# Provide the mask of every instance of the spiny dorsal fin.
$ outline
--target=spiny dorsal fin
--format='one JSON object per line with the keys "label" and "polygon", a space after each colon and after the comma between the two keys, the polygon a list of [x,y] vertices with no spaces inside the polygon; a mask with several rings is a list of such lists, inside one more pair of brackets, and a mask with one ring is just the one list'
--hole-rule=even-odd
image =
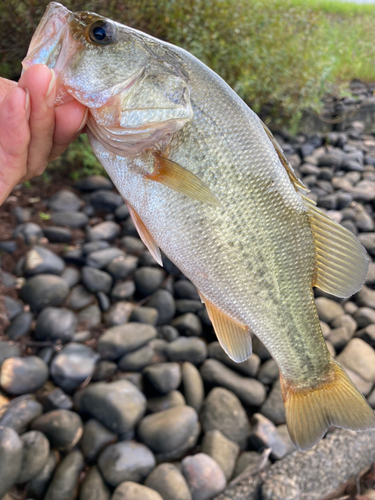
{"label": "spiny dorsal fin", "polygon": [[296,176],[292,167],[285,156],[282,149],[267,126],[262,122],[261,123],[277,154],[288,175],[290,180],[295,187],[296,191],[303,192],[308,192],[308,190]]}
{"label": "spiny dorsal fin", "polygon": [[220,344],[223,349],[232,360],[239,363],[245,361],[252,353],[252,342],[249,328],[235,321],[220,310],[206,299],[201,297],[207,308],[208,315],[211,321]]}
{"label": "spiny dorsal fin", "polygon": [[359,241],[351,232],[334,221],[327,215],[316,207],[314,202],[305,196],[302,196],[304,202],[308,209],[315,248],[315,273],[312,286],[315,286],[326,292],[339,297],[348,297],[354,294],[362,287],[367,275],[369,262],[366,255],[366,251]]}
{"label": "spiny dorsal fin", "polygon": [[154,153],[154,171],[150,174],[146,174],[147,178],[165,185],[172,189],[181,193],[193,199],[216,206],[221,206],[220,202],[215,196],[207,185],[196,176],[180,165],[158,153]]}
{"label": "spiny dorsal fin", "polygon": [[132,206],[126,201],[127,206],[132,219],[140,237],[143,242],[153,257],[159,265],[163,267],[162,259],[160,250],[151,234],[138,214]]}

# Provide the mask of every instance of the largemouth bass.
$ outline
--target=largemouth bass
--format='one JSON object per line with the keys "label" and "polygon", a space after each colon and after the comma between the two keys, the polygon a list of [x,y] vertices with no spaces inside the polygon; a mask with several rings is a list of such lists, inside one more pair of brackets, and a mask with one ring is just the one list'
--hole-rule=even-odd
{"label": "largemouth bass", "polygon": [[51,2],[32,40],[24,65],[43,63],[54,69],[57,77],[56,106],[74,98],[89,108],[88,135],[93,150],[125,200],[141,237],[157,261],[161,264],[160,248],[197,287],[222,347],[233,360],[241,362],[251,355],[251,331],[263,342],[279,366],[288,428],[293,441],[300,449],[308,449],[320,440],[330,425],[359,430],[375,427],[374,413],[338,363],[330,356],[323,338],[315,306],[312,286],[340,297],[347,297],[359,290],[365,280],[368,264],[365,251],[355,236],[325,215],[306,195],[306,190],[297,178],[273,136],[257,116],[218,75],[184,50],[90,12],[71,12],[59,4]]}

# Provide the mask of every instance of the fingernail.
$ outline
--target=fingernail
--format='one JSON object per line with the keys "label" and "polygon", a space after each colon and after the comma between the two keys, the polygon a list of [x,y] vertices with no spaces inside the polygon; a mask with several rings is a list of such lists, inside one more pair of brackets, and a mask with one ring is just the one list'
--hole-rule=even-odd
{"label": "fingernail", "polygon": [[84,127],[86,123],[88,115],[89,108],[86,108],[86,110],[82,121],[79,127],[76,132],[77,132],[81,131]]}
{"label": "fingernail", "polygon": [[28,90],[29,89],[25,89],[26,94],[25,105],[26,116],[26,120],[29,121],[30,115],[30,94]]}
{"label": "fingernail", "polygon": [[56,76],[54,70],[51,68],[49,68],[51,73],[51,79],[45,98],[46,103],[48,107],[52,107],[54,105],[55,99],[55,91],[54,93],[55,88]]}

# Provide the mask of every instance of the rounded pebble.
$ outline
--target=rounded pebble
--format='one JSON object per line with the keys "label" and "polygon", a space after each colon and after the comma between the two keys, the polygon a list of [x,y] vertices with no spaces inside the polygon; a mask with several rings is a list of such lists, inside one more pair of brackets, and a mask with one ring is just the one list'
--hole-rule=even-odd
{"label": "rounded pebble", "polygon": [[14,395],[20,395],[34,392],[41,387],[47,381],[49,374],[48,367],[43,360],[36,356],[26,356],[28,357],[21,358],[17,357],[9,358],[3,362],[0,372],[0,386],[8,393]]}
{"label": "rounded pebble", "polygon": [[58,450],[66,451],[71,449],[77,444],[81,437],[83,432],[83,427],[81,418],[76,412],[60,409],[43,414],[32,422],[31,428],[44,433],[50,442],[52,447]]}
{"label": "rounded pebble", "polygon": [[207,500],[220,493],[226,487],[226,479],[224,473],[215,460],[203,453],[198,453],[198,454],[184,458],[181,463],[182,472],[189,486],[193,500]]}

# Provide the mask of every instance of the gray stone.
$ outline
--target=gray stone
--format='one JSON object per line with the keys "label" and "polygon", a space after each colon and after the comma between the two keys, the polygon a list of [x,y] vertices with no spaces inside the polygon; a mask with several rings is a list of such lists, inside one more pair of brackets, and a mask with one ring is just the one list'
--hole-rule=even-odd
{"label": "gray stone", "polygon": [[15,483],[20,472],[22,463],[23,451],[23,445],[21,440],[12,428],[0,426],[0,461],[1,465],[0,470],[0,498],[2,498],[6,493]]}
{"label": "gray stone", "polygon": [[134,256],[130,255],[121,255],[113,260],[106,266],[106,270],[110,273],[115,280],[123,280],[128,278],[135,270],[137,268],[138,258]]}
{"label": "gray stone", "polygon": [[165,325],[158,328],[158,337],[170,342],[177,339],[179,336],[178,331],[173,327],[169,325]]}
{"label": "gray stone", "polygon": [[92,466],[87,473],[80,487],[79,500],[110,500],[110,492],[108,488],[105,484],[96,466]]}
{"label": "gray stone", "polygon": [[117,371],[117,367],[116,363],[104,360],[102,360],[97,363],[95,367],[94,373],[92,377],[92,381],[100,381],[112,378],[112,377],[116,372]]}
{"label": "gray stone", "polygon": [[170,292],[166,290],[162,289],[156,291],[151,297],[149,301],[147,302],[147,306],[157,309],[158,313],[158,318],[157,325],[163,325],[169,322],[174,316],[176,311],[174,298]]}
{"label": "gray stone", "polygon": [[186,361],[190,362],[194,364],[200,364],[206,359],[207,355],[207,347],[205,343],[202,339],[194,337],[188,338],[184,337],[180,337],[173,341],[168,344],[166,351],[168,358],[172,361]]}
{"label": "gray stone", "polygon": [[42,404],[45,411],[50,411],[58,409],[72,410],[73,404],[71,398],[64,393],[59,387],[55,387],[51,389],[48,389],[39,396],[39,400]]}
{"label": "gray stone", "polygon": [[130,317],[130,321],[153,325],[154,327],[157,323],[158,317],[158,312],[155,308],[147,307],[137,307],[133,309],[133,310]]}
{"label": "gray stone", "polygon": [[160,286],[163,282],[166,276],[165,272],[161,269],[156,268],[152,267],[141,267],[135,271],[134,275],[134,279],[135,285],[137,290],[141,295],[146,296],[150,295],[156,291]]}
{"label": "gray stone", "polygon": [[17,395],[31,393],[42,387],[47,380],[49,374],[47,365],[43,360],[36,356],[28,356],[23,358],[17,357],[9,358],[4,361],[0,370],[0,385],[8,394]]}
{"label": "gray stone", "polygon": [[251,446],[258,450],[264,449],[264,447],[272,449],[271,456],[275,459],[279,459],[283,457],[287,454],[287,447],[277,432],[276,428],[272,422],[264,416],[259,413],[257,413],[252,416],[251,422],[253,426],[251,432],[249,439]]}
{"label": "gray stone", "polygon": [[270,420],[276,425],[283,424],[285,423],[285,411],[284,404],[281,391],[280,381],[276,380],[273,385],[272,389],[267,399],[260,408],[260,412]]}
{"label": "gray stone", "polygon": [[79,190],[83,192],[90,192],[100,190],[112,190],[113,186],[112,182],[107,178],[101,175],[92,175],[79,180],[74,184],[74,188]]}
{"label": "gray stone", "polygon": [[44,235],[49,241],[49,242],[56,243],[70,243],[72,240],[73,235],[70,229],[56,226],[48,226],[43,229]]}
{"label": "gray stone", "polygon": [[218,430],[213,430],[207,432],[204,436],[202,443],[202,452],[210,456],[216,461],[223,471],[227,481],[232,477],[235,465],[240,449],[238,444],[228,439]]}
{"label": "gray stone", "polygon": [[141,347],[157,336],[157,332],[154,326],[137,323],[129,323],[127,324],[113,327],[105,331],[103,335],[99,338],[98,345],[98,350],[102,358],[109,360],[115,360],[127,353],[134,351]]}
{"label": "gray stone", "polygon": [[342,316],[340,316],[332,321],[331,324],[332,328],[337,328],[344,327],[347,331],[350,338],[352,337],[357,329],[357,325],[358,326],[356,322],[350,314],[345,314]]}
{"label": "gray stone", "polygon": [[257,377],[262,383],[266,385],[270,385],[276,380],[279,378],[279,370],[275,360],[271,359],[269,359],[262,364],[259,370]]}
{"label": "gray stone", "polygon": [[366,327],[365,328],[360,330],[356,333],[356,337],[360,338],[370,345],[374,348],[375,346],[375,324],[371,324]]}
{"label": "gray stone", "polygon": [[163,500],[161,496],[155,491],[147,487],[130,481],[122,482],[115,490],[110,500]]}
{"label": "gray stone", "polygon": [[224,436],[233,441],[239,444],[241,448],[245,447],[250,430],[249,420],[245,411],[239,399],[231,392],[223,388],[214,388],[208,395],[204,402],[200,417],[204,433],[216,429],[221,431]]}
{"label": "gray stone", "polygon": [[191,494],[185,479],[179,470],[173,464],[165,463],[157,466],[150,474],[145,482],[146,486],[158,492],[162,496],[163,500],[192,500]]}
{"label": "gray stone", "polygon": [[72,339],[76,329],[77,323],[77,319],[74,313],[68,309],[51,307],[47,307],[38,315],[34,335],[36,339],[41,341],[48,340],[59,340],[64,343],[68,342]]}
{"label": "gray stone", "polygon": [[352,337],[352,335],[348,329],[342,326],[342,327],[332,329],[326,338],[333,346],[337,351],[342,350]]}
{"label": "gray stone", "polygon": [[375,324],[375,311],[372,309],[368,307],[360,307],[354,314],[354,318],[357,323],[359,328],[363,328],[366,327],[371,324]]}
{"label": "gray stone", "polygon": [[197,290],[195,286],[189,281],[185,279],[177,281],[174,285],[174,290],[176,297],[183,299],[197,300],[200,301],[200,298]]}
{"label": "gray stone", "polygon": [[229,357],[222,348],[218,342],[213,342],[209,344],[208,351],[209,357],[213,358],[223,363],[233,369],[241,372],[250,377],[255,377],[259,369],[260,365],[260,358],[256,354],[252,354],[245,362],[237,363],[230,358]]}
{"label": "gray stone", "polygon": [[134,308],[134,304],[125,301],[121,301],[116,303],[106,312],[105,317],[105,324],[110,327],[113,326],[121,326],[129,320],[131,313]]}
{"label": "gray stone", "polygon": [[29,333],[33,317],[33,315],[29,312],[22,312],[12,320],[10,326],[6,329],[5,334],[9,340],[17,340],[22,337]]}
{"label": "gray stone", "polygon": [[27,487],[27,494],[29,498],[43,499],[45,495],[48,486],[50,482],[58,461],[58,452],[51,450],[49,454],[45,464],[41,470],[32,480],[28,482]]}
{"label": "gray stone", "polygon": [[226,481],[224,473],[215,460],[203,453],[201,453],[184,458],[181,464],[182,472],[189,486],[193,500],[207,500],[211,498],[222,491],[226,485]]}
{"label": "gray stone", "polygon": [[138,255],[142,253],[146,248],[142,241],[137,237],[131,236],[124,236],[121,240],[121,247],[125,249],[127,253],[132,254]]}
{"label": "gray stone", "polygon": [[7,405],[0,408],[0,426],[5,427],[9,427],[15,430],[18,434],[22,434],[33,420],[42,414],[43,408],[41,404],[35,400],[33,396],[20,396],[22,397],[15,398]]}
{"label": "gray stone", "polygon": [[43,237],[43,232],[40,226],[34,223],[30,222],[25,222],[25,223],[18,225],[15,229],[13,233],[13,238],[17,238],[19,237],[23,239],[27,245],[29,245],[37,243],[39,239]]}
{"label": "gray stone", "polygon": [[129,210],[126,204],[124,202],[124,204],[119,206],[115,211],[115,217],[117,221],[122,221],[126,220],[129,216]]}
{"label": "gray stone", "polygon": [[179,363],[161,363],[155,365],[146,367],[143,371],[144,375],[151,383],[160,393],[165,394],[170,392],[178,388],[181,382],[181,371]]}
{"label": "gray stone", "polygon": [[107,241],[101,240],[97,240],[99,241],[93,241],[85,243],[82,247],[82,251],[86,256],[91,253],[96,252],[96,251],[106,249],[110,247],[110,245]]}
{"label": "gray stone", "polygon": [[99,250],[95,251],[89,254],[86,258],[86,265],[89,266],[100,269],[102,269],[109,265],[115,259],[125,256],[124,252],[118,248],[114,247],[112,247]]}
{"label": "gray stone", "polygon": [[87,240],[90,241],[100,241],[98,240],[112,241],[119,236],[120,232],[120,226],[116,223],[112,221],[105,221],[87,229]]}
{"label": "gray stone", "polygon": [[[96,327],[101,324],[101,310],[96,304],[92,304],[78,312],[77,316],[78,322],[80,326],[88,329]],[[83,335],[83,341],[87,340],[86,336],[87,334],[89,339],[91,337],[87,331],[85,336],[85,332],[78,332],[73,336],[73,340],[78,342],[81,335]]]}
{"label": "gray stone", "polygon": [[193,336],[200,336],[202,333],[202,325],[200,319],[195,314],[191,313],[186,313],[172,320],[171,325],[176,328],[179,332],[181,334],[188,337]]}
{"label": "gray stone", "polygon": [[130,353],[126,354],[119,360],[118,365],[119,369],[124,372],[129,371],[140,371],[147,366],[156,362],[155,352],[151,345],[147,343],[147,345],[137,350]]}
{"label": "gray stone", "polygon": [[329,299],[325,297],[318,297],[315,302],[319,317],[323,322],[329,323],[338,317],[344,315],[345,312],[341,305],[336,302],[336,301]]}
{"label": "gray stone", "polygon": [[348,344],[342,352],[337,356],[337,361],[345,367],[352,370],[362,377],[366,381],[374,383],[375,381],[375,351],[364,341],[358,338],[353,338]]}
{"label": "gray stone", "polygon": [[375,283],[375,262],[370,262],[369,264],[369,268],[365,283],[367,285],[374,285]]}
{"label": "gray stone", "polygon": [[31,311],[39,311],[46,307],[60,305],[65,299],[69,292],[68,284],[59,276],[47,274],[33,276],[27,280],[20,292],[20,296],[23,301],[30,305]]}
{"label": "gray stone", "polygon": [[178,406],[185,406],[186,404],[185,399],[179,391],[175,390],[165,395],[151,398],[147,402],[147,409],[149,413],[154,413],[162,411]]}
{"label": "gray stone", "polygon": [[90,463],[95,463],[98,456],[103,450],[107,446],[116,442],[118,438],[117,435],[105,428],[101,423],[94,419],[89,419],[84,426],[81,447],[86,459]]}
{"label": "gray stone", "polygon": [[65,268],[65,262],[57,255],[48,249],[40,246],[36,246],[25,255],[23,267],[25,277],[29,277],[40,274],[50,274],[61,275]]}
{"label": "gray stone", "polygon": [[[123,282],[117,282],[113,289],[111,295],[112,300],[117,301],[126,300],[131,299],[134,294],[135,290],[135,286],[133,281],[127,281]],[[132,319],[131,321],[137,321],[133,319]]]}
{"label": "gray stone", "polygon": [[79,229],[85,226],[88,222],[88,218],[86,214],[81,212],[69,212],[63,211],[65,212],[61,212],[53,213],[51,217],[51,221],[58,226],[67,226],[72,229]]}
{"label": "gray stone", "polygon": [[[238,459],[235,468],[233,476],[235,478],[243,472],[249,467],[249,469],[252,468],[252,470],[258,470],[259,466],[263,461],[263,455],[257,452],[252,451],[248,452],[243,452]],[[267,459],[267,465],[270,465],[270,461]]]}
{"label": "gray stone", "polygon": [[65,211],[73,212],[78,211],[81,205],[81,201],[73,192],[63,189],[54,194],[48,201],[48,207],[52,210],[56,212],[67,212]]}
{"label": "gray stone", "polygon": [[72,448],[77,444],[81,437],[83,432],[83,427],[81,418],[76,412],[60,409],[51,411],[40,416],[33,421],[31,427],[33,429],[41,432],[46,435],[51,444],[51,447],[64,451],[70,450]]}
{"label": "gray stone", "polygon": [[180,299],[175,302],[176,306],[176,310],[178,314],[192,313],[196,313],[201,310],[204,309],[204,304],[200,301],[196,300],[184,299]]}
{"label": "gray stone", "polygon": [[364,285],[361,290],[357,293],[356,297],[356,301],[359,306],[362,307],[368,307],[374,309],[375,309],[375,291]]}
{"label": "gray stone", "polygon": [[0,367],[5,360],[12,357],[19,357],[21,354],[20,346],[19,345],[8,342],[0,341]]}
{"label": "gray stone", "polygon": [[361,244],[363,245],[370,255],[375,255],[375,232],[370,232],[372,233],[363,233],[358,235],[358,238]]}
{"label": "gray stone", "polygon": [[22,464],[16,483],[24,483],[34,478],[44,467],[48,459],[50,448],[48,440],[41,432],[35,431],[29,431],[21,436],[23,445]]}
{"label": "gray stone", "polygon": [[84,457],[80,451],[76,450],[71,452],[62,459],[55,472],[51,483],[43,500],[70,500],[75,497],[75,493],[78,487],[78,481],[82,470],[84,466]]}
{"label": "gray stone", "polygon": [[199,372],[193,364],[188,362],[184,362],[182,366],[182,382],[183,390],[185,397],[187,405],[192,407],[198,412],[200,411],[204,398],[204,388],[203,381]]}
{"label": "gray stone", "polygon": [[118,194],[108,190],[104,189],[100,189],[93,192],[90,197],[90,201],[94,208],[99,211],[114,212],[118,207],[124,203],[122,197]]}
{"label": "gray stone", "polygon": [[107,483],[114,487],[125,481],[130,481],[141,482],[149,474],[156,464],[154,455],[147,447],[134,441],[125,441],[110,445],[101,453],[98,459],[98,467],[104,478]]}
{"label": "gray stone", "polygon": [[107,273],[101,270],[92,267],[84,266],[81,271],[82,273],[82,282],[89,292],[95,293],[101,291],[108,293],[110,292],[112,285],[112,277]]}
{"label": "gray stone", "polygon": [[204,381],[213,385],[218,385],[227,388],[237,395],[244,404],[251,406],[259,406],[266,400],[266,391],[264,386],[258,380],[243,377],[237,374],[218,361],[213,359],[208,359],[203,364],[200,370],[201,375]]}
{"label": "gray stone", "polygon": [[73,289],[70,294],[66,302],[67,306],[71,309],[76,310],[82,309],[90,304],[94,301],[94,296],[85,289],[83,285],[79,285]]}

